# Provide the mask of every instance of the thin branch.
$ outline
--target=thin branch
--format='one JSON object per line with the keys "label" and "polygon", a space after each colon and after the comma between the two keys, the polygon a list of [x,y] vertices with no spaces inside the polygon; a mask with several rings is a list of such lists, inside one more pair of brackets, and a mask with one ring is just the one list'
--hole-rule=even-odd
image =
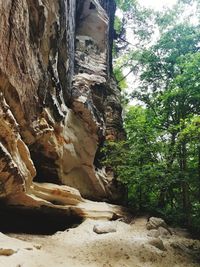
{"label": "thin branch", "polygon": [[123,78],[118,81],[117,80],[117,84],[118,84],[124,80],[132,73],[134,69],[132,67],[131,69]]}

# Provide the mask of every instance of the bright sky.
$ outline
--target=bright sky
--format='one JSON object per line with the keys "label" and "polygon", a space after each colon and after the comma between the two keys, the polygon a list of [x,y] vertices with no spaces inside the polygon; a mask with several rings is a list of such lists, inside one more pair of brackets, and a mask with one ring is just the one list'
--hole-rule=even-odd
{"label": "bright sky", "polygon": [[[138,2],[142,5],[146,7],[151,8],[155,10],[161,10],[165,7],[172,7],[175,3],[176,5],[177,0],[138,0]],[[134,87],[137,86],[137,81],[134,81],[133,76],[131,75],[129,75],[126,80],[126,81],[128,85],[128,89],[126,90],[128,93],[132,92]],[[133,99],[129,103],[129,105],[135,105],[139,103],[138,101]],[[132,43],[134,43],[134,40],[132,40],[132,34],[128,34],[128,35],[130,39],[129,41]],[[124,69],[124,74],[127,74],[129,71],[129,69],[125,70]],[[132,85],[134,84],[135,86]]]}
{"label": "bright sky", "polygon": [[[148,8],[151,8],[158,11],[163,9],[165,7],[171,8],[172,6],[176,4],[177,0],[138,0],[141,6],[144,6]],[[129,93],[133,91],[134,87],[137,87],[138,85],[138,81],[135,80],[133,75],[132,74],[128,76],[126,80],[128,87],[128,88],[126,91]],[[127,38],[130,43],[134,44],[134,36],[130,28],[130,32],[129,33],[127,29]],[[138,101],[133,100],[128,104],[135,105],[133,104],[138,104]],[[128,68],[124,70],[124,74],[126,75],[131,70]],[[122,15],[120,13],[116,15]],[[195,21],[194,22],[195,24]]]}
{"label": "bright sky", "polygon": [[178,1],[176,0],[141,0],[137,1],[142,5],[144,5],[144,6],[152,8],[156,10],[160,10],[164,7],[170,7],[176,3]]}

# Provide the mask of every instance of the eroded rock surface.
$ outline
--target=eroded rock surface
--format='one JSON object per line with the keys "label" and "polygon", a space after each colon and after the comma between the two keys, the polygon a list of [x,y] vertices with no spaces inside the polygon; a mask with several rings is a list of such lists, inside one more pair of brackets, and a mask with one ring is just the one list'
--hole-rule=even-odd
{"label": "eroded rock surface", "polygon": [[[112,178],[105,173],[96,162],[98,162],[98,152],[100,147],[105,139],[113,140],[123,137],[119,91],[112,77],[111,57],[113,26],[115,6],[114,0],[105,1],[91,0],[61,0],[57,1],[45,0],[9,0],[0,2],[0,23],[1,27],[0,36],[0,141],[0,198],[13,205],[31,207],[38,207],[45,205],[55,208],[69,210],[71,206],[79,213],[88,214],[83,206],[86,201],[82,197],[94,200],[106,199],[115,202],[120,196]],[[94,213],[91,202],[84,205]],[[107,207],[105,212],[111,213],[111,206]]]}

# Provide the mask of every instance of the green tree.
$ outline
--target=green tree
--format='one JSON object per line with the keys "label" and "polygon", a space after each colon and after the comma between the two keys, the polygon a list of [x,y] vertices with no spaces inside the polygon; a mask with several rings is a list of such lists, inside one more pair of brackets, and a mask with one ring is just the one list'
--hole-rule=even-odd
{"label": "green tree", "polygon": [[[191,19],[193,14],[183,11],[196,2],[198,12],[199,2],[195,1],[179,1],[171,10],[167,9],[161,12],[144,9],[135,1],[128,1],[118,0],[118,5],[125,12],[128,26],[132,20],[132,27],[137,43],[134,47],[130,47],[123,53],[123,57],[119,61],[118,67],[122,79],[123,66],[129,66],[130,72],[136,76],[139,82],[130,96],[141,104],[130,108],[125,116],[124,126],[127,133],[127,140],[119,143],[108,143],[105,148],[105,164],[112,167],[115,171],[118,179],[126,185],[128,190],[129,203],[138,208],[142,209],[155,210],[177,222],[183,222],[188,226],[199,227],[200,217],[200,99],[200,29],[198,19],[194,24]],[[182,12],[184,20],[179,19]],[[153,42],[147,41],[154,36]],[[155,38],[155,32],[159,33]]]}

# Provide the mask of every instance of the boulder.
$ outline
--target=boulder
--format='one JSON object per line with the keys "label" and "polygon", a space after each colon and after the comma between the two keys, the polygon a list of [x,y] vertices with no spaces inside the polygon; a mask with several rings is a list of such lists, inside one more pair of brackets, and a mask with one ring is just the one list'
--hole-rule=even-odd
{"label": "boulder", "polygon": [[160,237],[170,238],[168,237],[170,237],[172,232],[171,231],[168,227],[167,229],[163,227],[159,227],[158,229]]}
{"label": "boulder", "polygon": [[98,234],[100,234],[113,233],[117,231],[116,229],[116,225],[112,224],[114,223],[109,222],[105,222],[105,223],[98,224],[94,225],[93,231]]}
{"label": "boulder", "polygon": [[149,230],[148,234],[147,235],[147,236],[157,238],[160,236],[160,232],[158,230],[155,229]]}
{"label": "boulder", "polygon": [[158,229],[160,228],[158,227],[163,227],[159,230],[164,233],[163,230],[164,229],[170,233],[171,235],[172,233],[172,232],[169,228],[168,226],[163,219],[155,217],[151,217],[151,219],[150,217],[146,225],[147,230]]}
{"label": "boulder", "polygon": [[166,249],[164,246],[163,241],[159,238],[154,238],[152,239],[148,242],[148,243],[153,246],[159,249],[160,250],[165,251]]}
{"label": "boulder", "polygon": [[157,229],[153,229],[149,230],[148,234],[147,234],[148,236],[157,238],[158,237],[165,238],[169,238],[170,236],[170,232],[166,229],[164,227],[160,227]]}

